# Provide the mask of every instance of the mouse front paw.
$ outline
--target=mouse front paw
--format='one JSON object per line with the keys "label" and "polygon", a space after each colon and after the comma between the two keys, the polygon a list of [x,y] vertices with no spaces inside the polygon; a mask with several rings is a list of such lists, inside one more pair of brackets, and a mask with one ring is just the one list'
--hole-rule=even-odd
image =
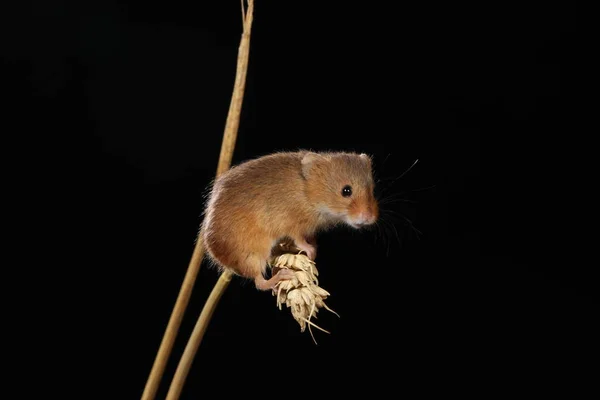
{"label": "mouse front paw", "polygon": [[316,246],[309,243],[305,240],[297,240],[299,241],[295,241],[296,248],[297,247],[302,251],[306,253],[306,254],[309,259],[314,261],[316,257],[317,253],[317,251]]}

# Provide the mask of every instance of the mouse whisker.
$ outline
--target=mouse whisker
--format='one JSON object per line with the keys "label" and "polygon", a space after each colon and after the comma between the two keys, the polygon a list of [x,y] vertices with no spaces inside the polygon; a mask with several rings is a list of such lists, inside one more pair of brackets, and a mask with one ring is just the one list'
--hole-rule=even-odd
{"label": "mouse whisker", "polygon": [[389,241],[382,226],[385,223],[383,222],[387,223],[387,221],[381,220],[380,218],[380,220],[376,222],[377,230],[378,233],[381,238],[383,245],[386,249],[386,257],[390,256],[389,255]]}
{"label": "mouse whisker", "polygon": [[388,177],[380,177],[382,178],[376,177],[378,178],[374,180],[378,183],[385,183],[390,181],[394,181],[398,179],[398,177],[394,176],[390,176]]}
{"label": "mouse whisker", "polygon": [[390,221],[384,216],[384,218],[381,218],[382,225],[385,229],[386,239],[386,256],[389,256],[389,251],[391,242],[392,242],[391,238],[394,237],[396,238],[400,247],[402,247],[402,241],[394,224]]}
{"label": "mouse whisker", "polygon": [[401,195],[391,195],[393,196],[388,196],[377,200],[380,205],[392,204],[393,203],[402,202],[406,203],[417,204],[418,202],[414,200],[407,199],[403,197],[398,197]]}
{"label": "mouse whisker", "polygon": [[385,159],[383,160],[382,165],[384,165],[387,160],[391,154],[392,153],[388,153]]}
{"label": "mouse whisker", "polygon": [[[397,181],[399,180],[409,172],[416,164],[419,160],[417,158],[411,165],[410,167],[397,177],[381,178],[377,179],[378,184],[379,183],[386,183],[386,187],[383,189],[384,191],[388,189]],[[385,181],[389,180],[390,182],[389,183],[385,182]]]}
{"label": "mouse whisker", "polygon": [[413,189],[399,193],[399,195],[401,195],[409,193],[418,192],[428,190],[436,187],[436,185],[431,185],[431,186],[415,189]]}
{"label": "mouse whisker", "polygon": [[402,246],[402,244],[397,230],[394,224],[391,224],[392,227],[399,245]]}
{"label": "mouse whisker", "polygon": [[384,204],[388,203],[392,200],[401,199],[405,199],[404,202],[417,204],[418,202],[410,200],[403,196],[405,196],[412,193],[425,191],[432,189],[436,187],[436,185],[430,185],[430,186],[414,189],[406,190],[398,193],[386,194],[388,188],[378,189],[375,196],[378,201]]}
{"label": "mouse whisker", "polygon": [[399,217],[406,221],[409,227],[416,233],[416,238],[420,239],[419,235],[422,235],[422,232],[416,228],[411,220],[403,214],[392,210],[387,209],[389,210],[387,210],[382,211],[386,214],[390,216],[394,216]]}
{"label": "mouse whisker", "polygon": [[397,178],[392,182],[394,182],[400,179],[414,167],[419,160],[417,158],[410,167]]}

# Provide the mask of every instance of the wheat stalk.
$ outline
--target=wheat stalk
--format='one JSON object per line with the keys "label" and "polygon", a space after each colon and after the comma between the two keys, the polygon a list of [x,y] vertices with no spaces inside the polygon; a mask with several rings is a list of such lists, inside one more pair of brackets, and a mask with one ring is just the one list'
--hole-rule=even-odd
{"label": "wheat stalk", "polygon": [[[204,254],[204,249],[199,236],[198,238],[187,271],[154,362],[142,396],[142,400],[153,400],[155,397],[185,311],[190,299],[193,287],[197,277]],[[253,19],[254,1],[248,0],[248,9],[244,9],[244,0],[241,0],[242,6],[243,31],[238,52],[238,58],[235,83],[222,141],[221,150],[217,168],[216,177],[230,168],[238,130],[247,72],[250,40],[250,32]],[[225,271],[220,277],[206,303],[181,359],[167,396],[168,399],[177,399],[179,395],[195,354],[214,309],[231,278],[231,273]]]}
{"label": "wheat stalk", "polygon": [[[239,125],[247,73],[250,44],[250,33],[253,20],[254,0],[248,0],[248,8],[244,11],[244,2],[241,0],[243,23],[243,31],[239,48],[235,83],[226,123],[217,172],[217,176],[229,169],[231,162]],[[233,273],[226,269],[221,275],[205,304],[183,353],[168,391],[166,400],[177,400],[180,395],[194,358],[206,330],[211,317],[222,295],[230,282]]]}

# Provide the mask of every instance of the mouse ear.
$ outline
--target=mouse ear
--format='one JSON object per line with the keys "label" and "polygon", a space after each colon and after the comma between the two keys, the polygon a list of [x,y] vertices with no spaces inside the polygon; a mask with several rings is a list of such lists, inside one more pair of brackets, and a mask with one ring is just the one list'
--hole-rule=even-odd
{"label": "mouse ear", "polygon": [[364,153],[362,153],[359,155],[361,159],[365,160],[370,165],[372,164],[372,160],[371,156],[368,155]]}
{"label": "mouse ear", "polygon": [[313,167],[317,161],[324,158],[320,155],[320,154],[312,152],[307,152],[303,157],[301,162],[302,166],[302,173],[305,178],[307,178],[310,172],[312,165]]}

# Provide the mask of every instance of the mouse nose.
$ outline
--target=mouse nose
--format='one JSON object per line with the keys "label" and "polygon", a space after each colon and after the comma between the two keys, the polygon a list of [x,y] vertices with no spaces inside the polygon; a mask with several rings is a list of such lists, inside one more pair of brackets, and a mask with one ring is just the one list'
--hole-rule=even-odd
{"label": "mouse nose", "polygon": [[376,213],[374,213],[372,209],[370,207],[365,210],[361,211],[356,217],[354,222],[358,225],[369,225],[375,223],[377,218]]}

